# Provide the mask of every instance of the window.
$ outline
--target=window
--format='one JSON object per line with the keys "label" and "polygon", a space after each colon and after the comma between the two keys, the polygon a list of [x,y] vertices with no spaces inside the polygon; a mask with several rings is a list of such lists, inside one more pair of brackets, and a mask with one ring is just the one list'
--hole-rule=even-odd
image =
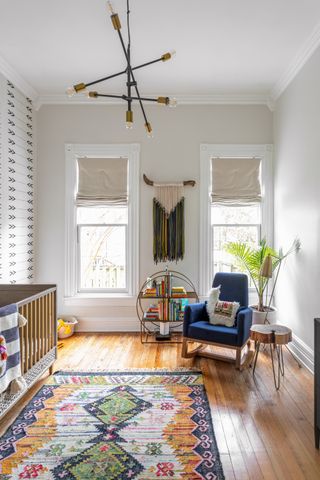
{"label": "window", "polygon": [[127,273],[128,219],[128,206],[121,207],[77,207],[77,220],[78,270],[78,291],[89,291],[91,290],[102,291],[126,292],[128,285]]}
{"label": "window", "polygon": [[206,296],[216,272],[236,272],[238,268],[234,261],[233,257],[226,252],[225,245],[229,242],[243,242],[253,246],[258,246],[260,239],[265,237],[271,245],[273,240],[272,189],[272,145],[201,145],[201,156],[200,179],[201,184],[200,203],[200,296]]}
{"label": "window", "polygon": [[139,145],[66,145],[67,172],[66,179],[67,213],[66,298],[99,295],[108,298],[116,296],[131,296],[135,294],[138,282],[138,179]]}
{"label": "window", "polygon": [[212,249],[213,275],[218,272],[235,272],[239,271],[232,255],[226,252],[225,247],[228,242],[238,242],[245,243],[253,247],[257,247],[261,237],[261,213],[260,205],[238,206],[213,205],[211,207],[211,227]]}

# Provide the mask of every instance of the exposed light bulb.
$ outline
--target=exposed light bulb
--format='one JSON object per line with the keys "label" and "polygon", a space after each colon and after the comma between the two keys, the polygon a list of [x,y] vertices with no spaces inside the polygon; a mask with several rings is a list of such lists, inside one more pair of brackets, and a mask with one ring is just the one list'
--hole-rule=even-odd
{"label": "exposed light bulb", "polygon": [[126,124],[125,124],[127,129],[132,129],[133,125],[133,114],[132,110],[128,110],[127,112],[126,110]]}
{"label": "exposed light bulb", "polygon": [[76,92],[79,97],[80,96],[88,96],[90,92],[85,88],[82,89],[77,91],[76,89]]}
{"label": "exposed light bulb", "polygon": [[98,93],[95,91],[86,91],[85,94],[86,95],[88,99],[96,98],[98,97]]}
{"label": "exposed light bulb", "polygon": [[171,51],[166,53],[161,56],[162,61],[167,61],[171,59],[176,53],[176,51],[174,50]]}
{"label": "exposed light bulb", "polygon": [[161,105],[168,105],[169,101],[169,97],[158,97],[157,99],[157,103],[159,103]]}
{"label": "exposed light bulb", "polygon": [[82,83],[80,83],[75,85],[74,85],[67,88],[66,93],[70,98],[76,94],[86,94],[87,90],[86,89],[86,84]]}
{"label": "exposed light bulb", "polygon": [[112,3],[110,0],[108,0],[107,3],[108,8],[111,15],[114,15],[115,13]]}
{"label": "exposed light bulb", "polygon": [[147,132],[147,136],[150,138],[153,138],[153,131],[150,123],[148,121],[146,124],[145,122],[145,127]]}
{"label": "exposed light bulb", "polygon": [[76,91],[73,86],[71,86],[67,88],[66,93],[68,96],[69,97],[71,98],[72,97],[76,94]]}
{"label": "exposed light bulb", "polygon": [[175,98],[170,98],[170,99],[168,103],[169,107],[174,108],[177,106],[177,99]]}

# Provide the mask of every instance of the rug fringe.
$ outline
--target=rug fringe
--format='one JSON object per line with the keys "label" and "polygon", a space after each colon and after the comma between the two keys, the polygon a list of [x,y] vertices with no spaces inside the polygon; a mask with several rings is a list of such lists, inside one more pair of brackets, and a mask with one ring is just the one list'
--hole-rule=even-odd
{"label": "rug fringe", "polygon": [[151,372],[153,373],[158,371],[161,372],[166,372],[170,373],[179,372],[185,372],[202,373],[201,369],[194,367],[186,367],[164,368],[107,368],[103,368],[99,367],[97,368],[76,368],[68,369],[68,368],[60,370],[54,372],[54,374],[73,372],[86,372],[90,373],[99,372],[104,372],[108,373],[115,372],[142,372],[146,373]]}

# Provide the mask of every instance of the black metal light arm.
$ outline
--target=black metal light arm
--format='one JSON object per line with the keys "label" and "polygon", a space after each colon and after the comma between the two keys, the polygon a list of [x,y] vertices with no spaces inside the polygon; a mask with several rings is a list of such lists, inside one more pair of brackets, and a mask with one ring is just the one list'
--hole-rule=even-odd
{"label": "black metal light arm", "polygon": [[97,92],[89,92],[89,97],[92,98],[104,97],[107,98],[114,98],[121,99],[125,101],[129,100],[127,99],[129,98],[125,95],[121,95],[107,94],[101,94]]}
{"label": "black metal light arm", "polygon": [[168,97],[160,97],[156,98],[144,97],[139,97],[124,95],[103,94],[101,94],[97,92],[89,92],[89,97],[94,98],[100,97],[109,98],[116,98],[121,99],[125,101],[131,101],[135,100],[140,101],[138,100],[145,101],[154,102],[162,104],[167,105],[169,104],[170,98]]}
{"label": "black metal light arm", "polygon": [[132,70],[136,70],[153,64],[162,61],[164,61],[164,57],[169,54],[165,54],[161,56],[161,57],[151,61],[145,63],[137,66],[136,67],[132,67]]}
{"label": "black metal light arm", "polygon": [[[119,72],[93,81],[85,84],[86,83],[81,83],[74,86],[75,87],[82,86],[84,87],[78,90],[79,91],[80,91],[87,87],[91,86],[122,75],[127,73],[127,69],[124,70]],[[160,61],[164,61],[163,59],[164,55],[168,55],[166,53],[159,58],[131,68],[133,71],[147,66],[151,65]],[[77,91],[77,88],[74,89]]]}

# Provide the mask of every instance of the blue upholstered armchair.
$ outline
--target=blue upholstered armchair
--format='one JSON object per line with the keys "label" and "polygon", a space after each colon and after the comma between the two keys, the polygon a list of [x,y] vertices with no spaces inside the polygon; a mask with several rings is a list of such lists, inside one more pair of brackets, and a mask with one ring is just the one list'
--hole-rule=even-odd
{"label": "blue upholstered armchair", "polygon": [[[249,360],[249,354],[242,362],[242,349],[248,344],[248,353],[250,353],[250,344],[249,339],[252,322],[252,311],[248,306],[248,279],[246,275],[238,273],[217,273],[214,278],[213,283],[213,287],[221,286],[221,291],[219,299],[225,301],[235,301],[240,303],[240,307],[237,313],[234,327],[229,327],[210,324],[205,303],[197,303],[186,306],[184,316],[182,357],[189,358],[197,355],[220,360],[235,362],[236,368],[241,369]],[[207,345],[212,345],[236,350],[236,354],[235,359],[226,356],[218,355],[210,351],[205,350]],[[188,351],[188,342],[194,342],[202,344],[192,351]]]}

